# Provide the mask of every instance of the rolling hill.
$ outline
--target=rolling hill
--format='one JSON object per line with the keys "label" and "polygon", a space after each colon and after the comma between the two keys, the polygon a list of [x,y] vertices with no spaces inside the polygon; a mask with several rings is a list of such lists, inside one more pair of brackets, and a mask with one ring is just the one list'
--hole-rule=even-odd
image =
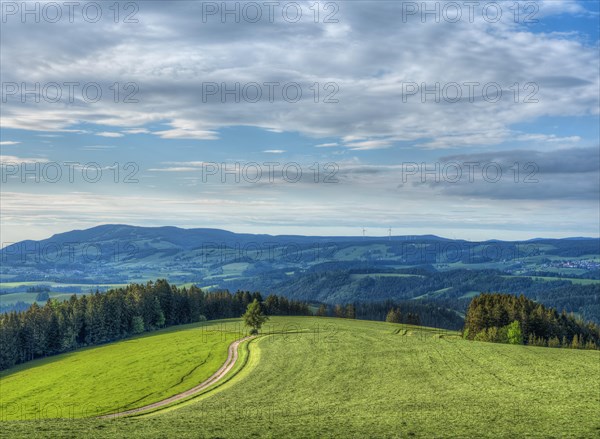
{"label": "rolling hill", "polygon": [[[597,414],[600,403],[598,383],[600,352],[493,344],[463,340],[455,332],[387,323],[311,317],[273,317],[262,335],[248,343],[248,358],[223,385],[184,403],[143,416],[119,419],[50,419],[58,408],[86,401],[99,407],[99,413],[123,406],[123,401],[129,401],[128,407],[148,401],[149,388],[157,398],[176,392],[216,369],[216,363],[189,379],[185,375],[192,364],[200,362],[208,347],[198,340],[196,351],[190,341],[202,325],[234,324],[233,320],[206,323],[157,332],[150,335],[35,362],[6,371],[1,376],[3,433],[11,438],[42,437],[158,438],[323,437],[479,437],[507,438],[518,437],[597,437],[600,427]],[[154,380],[162,366],[177,363],[182,367],[169,369],[172,376]],[[146,349],[155,346],[169,350],[170,355],[151,355]],[[47,376],[48,385],[31,383],[31,376]],[[130,353],[125,359],[114,362],[125,345]],[[26,408],[25,415],[16,415],[16,406]],[[223,345],[215,345],[213,353],[223,352]],[[182,380],[186,385],[165,389]],[[124,374],[120,381],[112,381],[120,373]],[[77,391],[65,392],[64,385]]]}
{"label": "rolling hill", "polygon": [[36,288],[48,288],[51,295],[104,291],[112,286],[164,278],[177,285],[195,284],[204,289],[250,290],[270,294],[277,294],[317,303],[359,302],[416,300],[436,303],[460,313],[464,312],[472,294],[490,291],[525,295],[544,304],[580,314],[583,318],[597,320],[600,308],[600,240],[589,238],[563,239],[537,239],[529,241],[509,242],[494,240],[479,242],[446,239],[432,235],[375,237],[335,237],[239,234],[217,229],[182,229],[174,227],[137,227],[125,225],[103,225],[84,230],[76,230],[55,235],[45,240],[15,243],[0,250],[0,312],[21,309],[36,300],[36,295],[28,292]]}

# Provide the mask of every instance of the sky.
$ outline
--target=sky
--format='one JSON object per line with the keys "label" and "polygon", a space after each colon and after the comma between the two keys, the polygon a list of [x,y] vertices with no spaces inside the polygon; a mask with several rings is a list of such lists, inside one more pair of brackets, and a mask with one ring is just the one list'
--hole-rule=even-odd
{"label": "sky", "polygon": [[459,2],[344,1],[324,2],[199,2],[188,1],[80,2],[73,6],[63,2],[2,2],[0,66],[2,93],[0,116],[0,246],[26,239],[43,239],[55,233],[113,223],[149,226],[211,227],[249,233],[372,236],[430,234],[472,240],[600,235],[599,37],[599,2],[557,0],[530,2]]}

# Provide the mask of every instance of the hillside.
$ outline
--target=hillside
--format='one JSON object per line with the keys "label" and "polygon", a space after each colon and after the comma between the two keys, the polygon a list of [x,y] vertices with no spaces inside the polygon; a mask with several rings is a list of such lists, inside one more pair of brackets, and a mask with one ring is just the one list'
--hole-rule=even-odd
{"label": "hillside", "polygon": [[66,232],[41,241],[23,241],[0,250],[0,312],[24,309],[37,299],[36,290],[47,289],[51,297],[66,298],[68,293],[86,293],[96,289],[103,291],[114,286],[163,278],[178,285],[195,284],[205,289],[219,289],[260,291],[265,294],[281,294],[291,298],[324,303],[416,300],[440,304],[463,315],[471,296],[483,292],[521,294],[550,306],[579,314],[584,318],[597,320],[600,313],[600,240],[588,238],[574,239],[540,239],[518,242],[491,241],[473,242],[446,239],[432,235],[376,237],[334,237],[239,234],[217,229],[182,229],[174,227],[136,227],[124,225],[104,225],[89,229]]}
{"label": "hillside", "polygon": [[[2,426],[7,437],[26,438],[35,430],[37,437],[63,437],[142,438],[167,437],[195,438],[284,437],[479,437],[507,438],[518,437],[597,437],[600,426],[597,413],[600,401],[596,377],[599,373],[600,352],[504,345],[462,340],[454,333],[396,324],[313,317],[273,317],[265,331],[272,333],[250,342],[248,362],[231,380],[214,390],[184,404],[143,417],[111,420],[91,419],[60,420],[38,419],[52,412],[43,403],[62,406],[77,402],[77,393],[85,394],[93,386],[98,399],[106,399],[105,388],[111,384],[100,380],[91,383],[75,373],[88,352],[116,349],[127,341],[49,359],[47,364],[28,364],[0,375],[3,393],[3,420],[14,419],[14,407],[6,406],[7,402],[17,402],[27,408],[35,407],[28,417],[39,418],[24,422],[6,421]],[[72,379],[68,384],[79,392],[63,392],[50,386],[18,395],[18,385],[26,386],[31,374],[44,373],[50,376],[49,367]],[[151,381],[146,356],[139,354],[128,357],[127,369],[141,371],[133,378],[142,382],[125,384],[121,393],[128,393],[131,401],[144,396],[143,385]],[[155,338],[178,337],[179,332],[163,332],[137,339],[137,343],[152,343]],[[93,375],[104,376],[113,366],[108,362],[95,362]],[[182,348],[177,357],[184,363],[192,353],[188,345]],[[183,370],[173,374],[172,382],[181,377]],[[165,356],[158,356],[156,362],[171,361]]]}
{"label": "hillside", "polygon": [[[60,417],[77,418],[90,417],[135,408],[164,399],[176,393],[184,391],[203,381],[221,366],[227,357],[227,346],[240,335],[240,328],[236,322],[217,321],[166,329],[153,334],[139,336],[119,342],[37,360],[0,372],[0,381],[2,385],[1,405],[3,409],[3,420],[28,419]],[[39,412],[26,410],[30,406],[43,407]]]}

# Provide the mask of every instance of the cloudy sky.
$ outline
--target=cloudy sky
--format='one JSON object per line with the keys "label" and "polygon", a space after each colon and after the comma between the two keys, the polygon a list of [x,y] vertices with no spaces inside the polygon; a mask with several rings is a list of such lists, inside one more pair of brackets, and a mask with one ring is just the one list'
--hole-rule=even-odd
{"label": "cloudy sky", "polygon": [[164,2],[156,1],[80,3],[72,8],[63,3],[31,2],[2,2],[1,45],[2,108],[1,113],[1,246],[23,239],[40,239],[59,232],[107,223],[222,228],[240,232],[339,235],[374,235],[432,234],[463,239],[525,239],[537,237],[599,236],[599,65],[598,1],[481,2],[476,6],[463,2],[338,1],[312,2]]}

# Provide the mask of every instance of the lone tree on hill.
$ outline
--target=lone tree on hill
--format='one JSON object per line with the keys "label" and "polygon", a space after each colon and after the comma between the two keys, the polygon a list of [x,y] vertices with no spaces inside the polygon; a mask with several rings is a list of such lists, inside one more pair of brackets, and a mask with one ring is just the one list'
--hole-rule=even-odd
{"label": "lone tree on hill", "polygon": [[242,316],[244,321],[245,325],[252,328],[250,332],[251,335],[257,334],[260,329],[264,323],[268,320],[268,316],[263,313],[260,303],[256,298],[254,301],[248,304],[246,311]]}

